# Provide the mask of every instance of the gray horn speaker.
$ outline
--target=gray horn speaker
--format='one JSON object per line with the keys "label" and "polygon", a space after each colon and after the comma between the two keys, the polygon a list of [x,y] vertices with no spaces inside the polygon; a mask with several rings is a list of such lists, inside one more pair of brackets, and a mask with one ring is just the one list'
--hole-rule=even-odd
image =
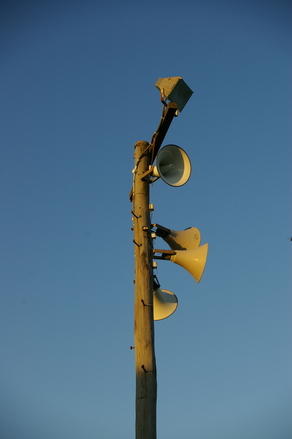
{"label": "gray horn speaker", "polygon": [[164,182],[172,186],[181,186],[185,184],[189,179],[192,171],[190,159],[186,153],[183,149],[175,145],[170,144],[165,146],[158,152],[156,160],[156,165],[153,169],[153,176],[162,178]]}

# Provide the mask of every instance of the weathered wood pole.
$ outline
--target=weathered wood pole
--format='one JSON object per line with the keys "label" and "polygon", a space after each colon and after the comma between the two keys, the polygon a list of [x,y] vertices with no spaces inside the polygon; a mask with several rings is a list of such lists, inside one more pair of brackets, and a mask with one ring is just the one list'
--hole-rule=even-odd
{"label": "weathered wood pole", "polygon": [[157,390],[156,367],[154,344],[153,296],[153,258],[151,232],[151,226],[149,208],[149,182],[141,179],[141,175],[148,171],[150,163],[150,154],[148,142],[140,141],[135,144],[135,151],[134,155],[135,161],[132,201],[133,205],[134,241],[135,273],[134,327],[135,358],[136,374],[136,439],[156,439],[156,412]]}

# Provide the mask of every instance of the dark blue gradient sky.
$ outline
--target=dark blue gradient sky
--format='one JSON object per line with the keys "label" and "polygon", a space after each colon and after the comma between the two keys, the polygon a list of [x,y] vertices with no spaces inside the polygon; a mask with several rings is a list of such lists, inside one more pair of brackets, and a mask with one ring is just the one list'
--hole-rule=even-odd
{"label": "dark blue gradient sky", "polygon": [[0,436],[6,439],[134,439],[135,387],[133,344],[133,251],[130,194],[135,141],[151,139],[162,115],[159,94],[154,85],[158,77],[181,76],[195,92],[181,114],[174,121],[164,141],[184,147],[192,161],[193,173],[187,185],[175,189],[158,180],[151,189],[151,201],[155,206],[153,221],[178,231],[193,226],[201,229],[202,243],[209,242],[209,256],[203,277],[198,286],[188,272],[170,262],[159,261],[157,274],[162,288],[173,291],[179,299],[178,310],[168,319],[155,323],[156,353],[158,376],[158,439],[291,439],[291,241],[292,230],[291,217],[291,2],[285,1],[62,1],[2,1],[0,17],[1,199],[0,353]]}

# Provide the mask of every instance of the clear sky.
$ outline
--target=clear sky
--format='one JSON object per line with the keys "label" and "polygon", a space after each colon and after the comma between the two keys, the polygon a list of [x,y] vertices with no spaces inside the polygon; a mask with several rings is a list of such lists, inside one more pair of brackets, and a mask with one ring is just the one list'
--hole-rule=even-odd
{"label": "clear sky", "polygon": [[[194,93],[181,114],[173,122],[164,142],[180,145],[189,155],[194,170],[188,184],[176,189],[159,180],[151,186],[151,201],[155,206],[152,221],[178,231],[194,225],[201,231],[202,243],[209,242],[209,255],[202,281],[197,285],[189,273],[171,262],[159,261],[157,274],[162,287],[176,293],[180,305],[170,318],[155,323],[156,356],[158,375],[157,431],[159,439],[288,439],[292,438],[291,277],[292,228],[291,215],[291,143],[292,3],[284,0],[182,1],[47,1],[2,1],[0,12],[1,201],[0,218],[1,247],[0,306],[0,437],[4,439],[134,439],[135,405],[135,381],[133,343],[133,253],[130,193],[135,141],[150,140],[160,121],[161,105],[155,83],[159,77],[182,76]],[[159,249],[169,247],[158,237]]]}

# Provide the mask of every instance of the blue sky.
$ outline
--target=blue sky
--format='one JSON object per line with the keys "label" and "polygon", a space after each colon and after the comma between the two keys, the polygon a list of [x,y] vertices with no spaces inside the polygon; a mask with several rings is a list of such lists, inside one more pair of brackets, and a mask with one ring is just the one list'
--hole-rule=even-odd
{"label": "blue sky", "polygon": [[291,205],[291,3],[287,1],[132,1],[12,1],[1,2],[0,86],[1,90],[1,214],[0,341],[1,361],[0,432],[5,439],[134,438],[135,388],[133,341],[133,255],[131,207],[128,197],[131,186],[134,143],[140,140],[150,141],[162,115],[158,91],[153,85],[159,77],[182,76],[194,93],[181,114],[173,122],[164,142],[180,145],[190,156],[194,172],[185,186],[175,189],[158,180],[151,188],[151,201],[155,206],[152,220],[176,231],[192,226],[200,229],[203,243],[209,242],[209,255],[202,281],[197,285],[189,273],[171,262],[158,261],[158,277],[162,288],[173,291],[179,299],[178,310],[168,319],[155,323],[156,356],[158,375],[158,439],[260,439],[288,439],[292,436],[291,393]]}

